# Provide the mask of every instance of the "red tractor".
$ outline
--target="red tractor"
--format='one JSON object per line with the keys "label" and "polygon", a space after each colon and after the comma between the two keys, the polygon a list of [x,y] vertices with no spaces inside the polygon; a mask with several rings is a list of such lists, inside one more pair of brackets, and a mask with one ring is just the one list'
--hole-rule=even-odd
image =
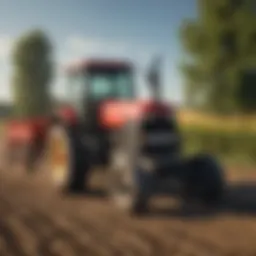
{"label": "red tractor", "polygon": [[[136,212],[146,211],[148,201],[153,195],[165,193],[169,194],[174,184],[178,184],[178,193],[184,199],[197,199],[204,203],[216,203],[222,198],[224,185],[223,171],[214,158],[208,155],[200,155],[187,159],[182,158],[181,141],[173,109],[161,101],[160,96],[159,78],[155,68],[150,74],[149,81],[153,95],[151,100],[145,101],[136,99],[134,83],[134,67],[126,61],[108,60],[91,60],[69,67],[67,71],[69,83],[69,104],[55,111],[50,119],[34,122],[17,137],[23,135],[23,141],[30,141],[28,159],[35,159],[34,155],[38,156],[38,152],[46,151],[47,170],[53,182],[60,190],[79,191],[87,189],[89,174],[93,167],[102,166],[107,172],[107,193],[116,204],[129,211]],[[8,130],[10,132],[16,130],[14,126]]]}

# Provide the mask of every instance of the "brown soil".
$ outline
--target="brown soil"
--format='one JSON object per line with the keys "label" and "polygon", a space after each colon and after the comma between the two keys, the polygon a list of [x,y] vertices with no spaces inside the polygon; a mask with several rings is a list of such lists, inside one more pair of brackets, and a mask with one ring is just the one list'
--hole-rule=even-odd
{"label": "brown soil", "polygon": [[0,202],[0,256],[7,256],[26,255],[30,256],[43,255],[58,255],[62,256],[71,255],[169,255],[193,255],[197,256],[238,255],[256,255],[256,178],[253,171],[238,176],[233,175],[226,198],[224,206],[220,209],[212,211],[188,210],[180,210],[169,201],[164,203],[160,208],[153,207],[150,215],[140,218],[131,217],[117,209],[101,194],[69,196],[61,196],[50,187],[41,175],[26,175],[19,173],[1,171]]}

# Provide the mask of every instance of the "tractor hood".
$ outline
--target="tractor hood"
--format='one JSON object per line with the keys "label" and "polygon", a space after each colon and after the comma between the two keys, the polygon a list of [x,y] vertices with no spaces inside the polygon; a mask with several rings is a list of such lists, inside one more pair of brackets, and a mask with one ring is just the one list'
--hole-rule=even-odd
{"label": "tractor hood", "polygon": [[112,129],[119,128],[124,125],[127,121],[132,120],[143,118],[144,115],[150,113],[160,115],[170,115],[172,111],[170,107],[165,103],[161,103],[154,101],[108,101],[101,104],[100,110],[100,119],[101,123],[105,128]]}

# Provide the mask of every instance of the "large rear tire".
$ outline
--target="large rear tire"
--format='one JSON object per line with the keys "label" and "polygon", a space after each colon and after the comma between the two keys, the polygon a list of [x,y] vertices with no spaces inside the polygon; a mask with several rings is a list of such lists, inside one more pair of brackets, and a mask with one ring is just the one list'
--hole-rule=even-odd
{"label": "large rear tire", "polygon": [[66,192],[80,192],[85,189],[86,179],[88,171],[87,161],[86,157],[86,153],[81,141],[79,135],[75,129],[59,124],[52,126],[49,131],[46,145],[46,164],[47,172],[51,181],[55,187],[59,190]]}

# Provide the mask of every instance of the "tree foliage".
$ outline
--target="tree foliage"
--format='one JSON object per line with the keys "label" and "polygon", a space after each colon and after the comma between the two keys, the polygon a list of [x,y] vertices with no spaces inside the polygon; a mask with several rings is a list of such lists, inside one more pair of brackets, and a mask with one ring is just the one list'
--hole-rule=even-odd
{"label": "tree foliage", "polygon": [[50,108],[49,85],[51,80],[52,74],[51,47],[49,40],[43,31],[39,30],[33,30],[19,38],[17,41],[13,51],[13,63],[14,67],[13,80],[13,90],[15,115],[19,117],[32,117],[44,115],[48,113]]}
{"label": "tree foliage", "polygon": [[198,16],[197,20],[185,21],[181,29],[181,37],[184,49],[186,50],[186,58],[182,66],[182,71],[186,78],[186,96],[187,102],[190,106],[207,108],[219,112],[252,111],[256,111],[256,96],[255,92],[256,80],[256,15],[255,0],[198,0]]}

